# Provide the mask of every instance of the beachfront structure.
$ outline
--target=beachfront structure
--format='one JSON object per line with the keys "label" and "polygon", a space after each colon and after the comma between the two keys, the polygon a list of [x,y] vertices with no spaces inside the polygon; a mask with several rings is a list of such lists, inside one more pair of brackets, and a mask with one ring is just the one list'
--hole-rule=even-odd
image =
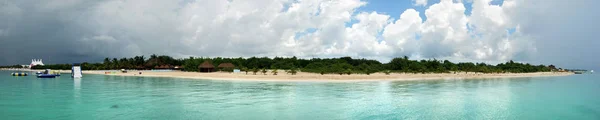
{"label": "beachfront structure", "polygon": [[32,59],[32,61],[30,65],[29,64],[29,68],[34,67],[32,66],[42,65],[43,66],[44,65],[42,61],[42,59]]}
{"label": "beachfront structure", "polygon": [[154,69],[168,69],[169,70],[175,68],[171,65],[161,65],[159,66],[155,66]]}
{"label": "beachfront structure", "polygon": [[218,68],[222,71],[226,71],[231,72],[235,67],[235,65],[231,63],[222,63],[218,65]]}
{"label": "beachfront structure", "polygon": [[209,61],[204,61],[203,63],[198,66],[199,72],[214,72],[214,68],[215,68],[213,64]]}
{"label": "beachfront structure", "polygon": [[174,66],[173,69],[176,70],[182,70],[186,67],[180,66]]}
{"label": "beachfront structure", "polygon": [[82,73],[81,66],[79,63],[74,63],[72,66],[71,77],[74,78],[80,78],[82,77]]}

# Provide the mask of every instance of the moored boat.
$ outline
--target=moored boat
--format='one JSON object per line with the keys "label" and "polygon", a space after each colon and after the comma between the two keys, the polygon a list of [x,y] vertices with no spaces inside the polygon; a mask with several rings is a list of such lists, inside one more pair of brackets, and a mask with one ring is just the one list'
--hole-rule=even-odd
{"label": "moored boat", "polygon": [[40,74],[36,76],[38,77],[36,78],[55,78],[60,75],[52,74]]}
{"label": "moored boat", "polygon": [[50,69],[46,69],[42,74],[38,74],[37,77],[38,78],[54,78],[58,76],[60,76],[60,74],[55,74],[50,72],[52,71]]}

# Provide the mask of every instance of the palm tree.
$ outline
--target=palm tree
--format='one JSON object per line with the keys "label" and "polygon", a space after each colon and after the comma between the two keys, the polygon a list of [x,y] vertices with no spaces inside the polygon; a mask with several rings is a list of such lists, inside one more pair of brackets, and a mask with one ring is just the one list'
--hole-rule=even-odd
{"label": "palm tree", "polygon": [[273,69],[275,70],[272,70],[273,75],[277,75],[278,72],[277,69]]}
{"label": "palm tree", "polygon": [[259,70],[257,68],[253,68],[252,70],[254,75],[256,75],[256,74]]}
{"label": "palm tree", "polygon": [[291,69],[287,72],[293,75],[294,75],[298,72],[294,69],[296,68],[293,68]]}
{"label": "palm tree", "polygon": [[391,71],[390,70],[386,70],[383,72],[387,75],[390,75]]}
{"label": "palm tree", "polygon": [[244,67],[243,66],[242,71],[245,71],[246,75],[248,74],[248,70],[250,70],[246,67]]}
{"label": "palm tree", "polygon": [[111,63],[109,58],[107,58],[109,57],[105,58],[103,64],[105,64],[106,65]]}
{"label": "palm tree", "polygon": [[267,72],[266,68],[263,68],[261,72],[262,72],[265,76]]}

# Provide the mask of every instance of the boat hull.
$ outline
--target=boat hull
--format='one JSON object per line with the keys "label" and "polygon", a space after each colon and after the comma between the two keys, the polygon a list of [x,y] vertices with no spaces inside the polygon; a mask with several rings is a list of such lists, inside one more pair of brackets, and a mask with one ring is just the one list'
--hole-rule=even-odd
{"label": "boat hull", "polygon": [[59,75],[47,74],[41,74],[36,76],[38,77],[36,78],[55,78]]}

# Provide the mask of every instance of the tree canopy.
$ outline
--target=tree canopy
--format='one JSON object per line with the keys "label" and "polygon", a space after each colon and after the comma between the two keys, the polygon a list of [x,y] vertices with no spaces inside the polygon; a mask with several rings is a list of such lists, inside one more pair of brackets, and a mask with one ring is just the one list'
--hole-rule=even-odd
{"label": "tree canopy", "polygon": [[[198,65],[207,60],[216,66],[222,63],[232,63],[238,69],[245,68],[244,71],[268,69],[279,69],[288,70],[292,69],[304,72],[308,72],[324,74],[370,74],[383,71],[390,72],[415,73],[440,73],[463,72],[498,73],[519,73],[542,72],[555,70],[556,66],[552,65],[548,66],[542,65],[533,65],[526,63],[520,63],[512,61],[495,65],[483,63],[476,63],[468,62],[454,63],[447,60],[439,60],[435,59],[425,60],[410,60],[407,56],[394,58],[388,63],[382,63],[376,60],[360,59],[354,59],[350,57],[330,58],[323,58],[301,59],[294,57],[278,57],[270,58],[266,57],[234,58],[227,58],[217,57],[213,58],[201,57],[193,57],[176,59],[172,57],[163,55],[152,55],[148,58],[141,56],[135,56],[131,58],[105,58],[102,63],[89,63],[85,62],[81,64],[83,70],[97,70],[120,69],[154,69],[168,67],[178,66],[184,71],[198,71]],[[52,64],[43,66],[34,66],[33,69],[62,69],[67,70],[71,68],[71,64]],[[17,65],[3,67],[21,67]]]}

